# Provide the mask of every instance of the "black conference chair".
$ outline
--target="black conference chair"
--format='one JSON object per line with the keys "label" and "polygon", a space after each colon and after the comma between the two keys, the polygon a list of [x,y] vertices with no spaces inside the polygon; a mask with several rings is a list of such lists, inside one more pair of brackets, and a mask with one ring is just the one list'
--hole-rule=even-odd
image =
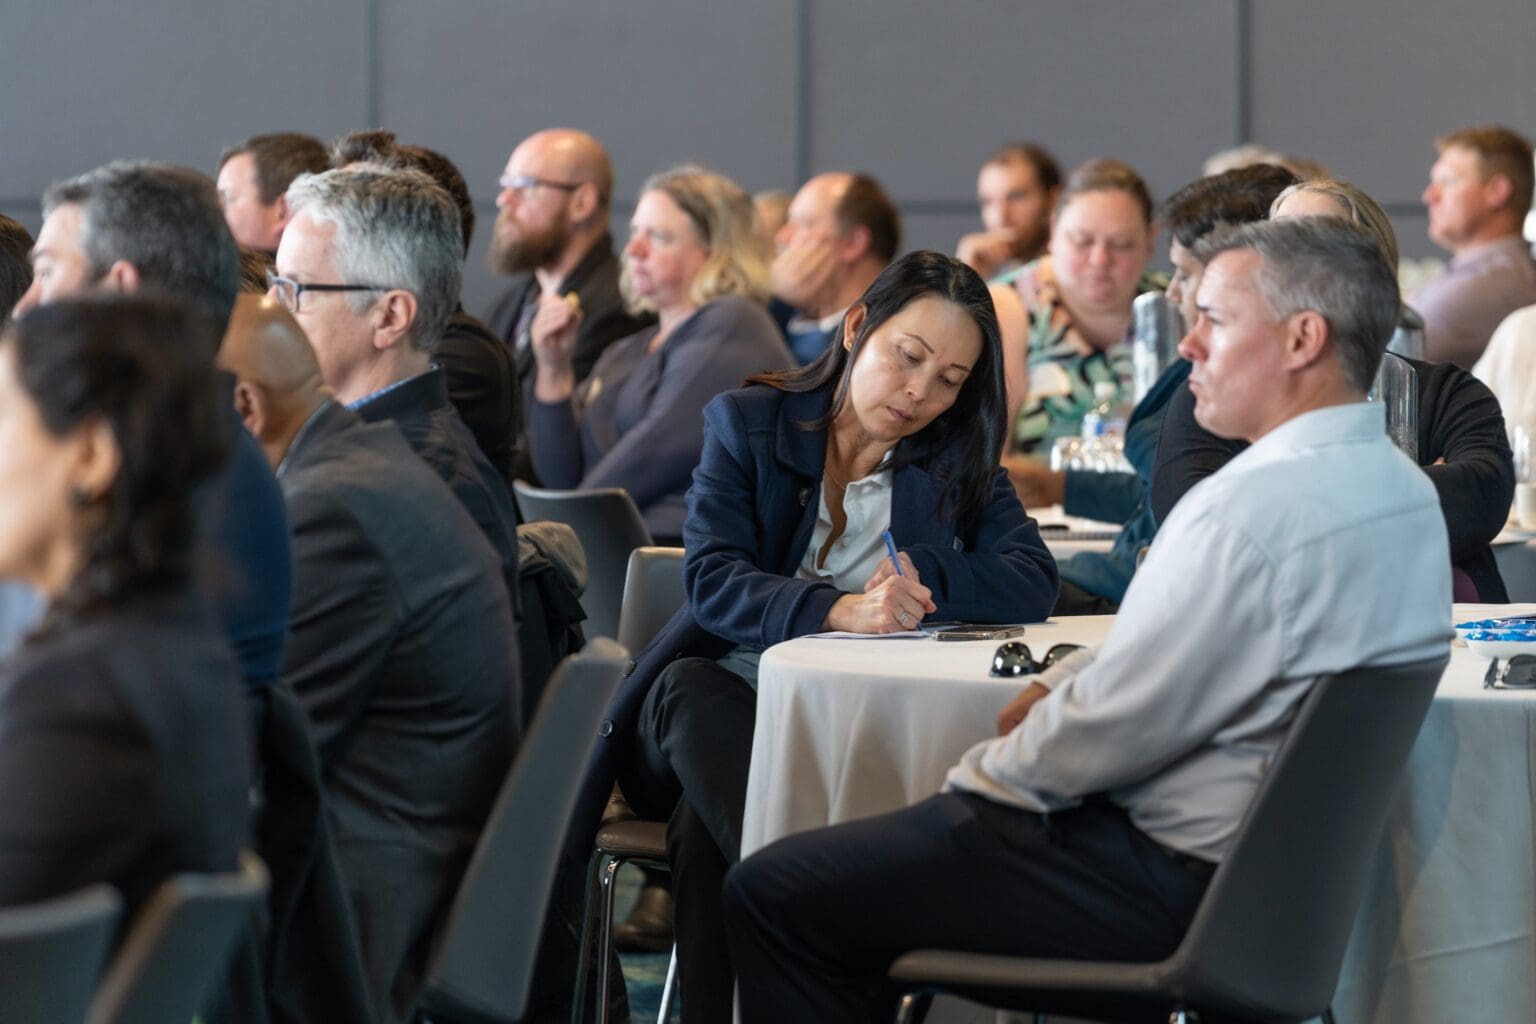
{"label": "black conference chair", "polygon": [[920,1020],[933,993],[945,992],[994,1006],[1120,1022],[1192,1020],[1273,1024],[1331,1017],[1330,1000],[1393,795],[1448,659],[1443,656],[1398,666],[1360,668],[1320,680],[1306,700],[1246,816],[1232,849],[1219,867],[1179,949],[1158,963],[1113,963],[1010,957],[927,950],[911,952],[894,961],[888,976],[906,994],[897,1013],[898,1022]]}
{"label": "black conference chair", "polygon": [[629,555],[636,547],[652,545],[652,539],[637,508],[627,492],[621,488],[603,488],[581,491],[564,491],[536,488],[523,481],[514,481],[514,490],[524,521],[550,520],[570,526],[582,544],[587,559],[587,583],[580,599],[587,616],[585,632],[588,637],[599,636],[616,637]]}
{"label": "black conference chair", "polygon": [[563,662],[552,677],[478,843],[445,922],[418,1001],[417,1021],[425,1024],[510,1024],[523,1018],[527,1008],[536,955],[560,855],[585,764],[595,744],[600,723],[628,663],[627,653],[613,640],[599,637]]}
{"label": "black conference chair", "polygon": [[248,850],[241,855],[240,871],[223,874],[179,874],[160,884],[138,913],[91,1003],[87,1024],[157,1024],[192,1020],[216,985],[224,979],[237,944],[252,925],[254,912],[266,894],[270,881],[264,863]]}
{"label": "black conference chair", "polygon": [[[584,1009],[592,947],[596,943],[598,971],[598,1023],[606,1021],[616,881],[617,872],[626,862],[653,869],[669,869],[664,822],[629,819],[604,824],[598,831],[588,881],[576,999],[578,1021]],[[635,653],[645,648],[686,599],[682,571],[684,548],[647,546],[635,549],[629,557],[618,629],[620,643]],[[667,1020],[670,1010],[676,971],[675,947],[658,1012],[658,1024]]]}
{"label": "black conference chair", "polygon": [[122,899],[110,885],[98,884],[65,896],[0,910],[0,1024],[30,1024],[37,1021],[82,1022],[122,911]]}

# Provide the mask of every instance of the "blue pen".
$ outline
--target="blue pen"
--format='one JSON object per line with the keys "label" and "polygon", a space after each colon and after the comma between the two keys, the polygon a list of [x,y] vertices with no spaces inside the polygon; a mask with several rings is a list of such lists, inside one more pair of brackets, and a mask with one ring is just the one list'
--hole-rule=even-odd
{"label": "blue pen", "polygon": [[890,557],[892,561],[896,574],[904,577],[904,573],[902,569],[897,550],[891,533],[889,529],[883,531],[883,537]]}

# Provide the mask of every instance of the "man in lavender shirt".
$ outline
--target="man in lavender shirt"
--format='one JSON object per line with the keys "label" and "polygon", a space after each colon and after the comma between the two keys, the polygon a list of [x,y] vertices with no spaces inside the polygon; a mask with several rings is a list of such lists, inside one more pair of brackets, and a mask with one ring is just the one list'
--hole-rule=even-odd
{"label": "man in lavender shirt", "polygon": [[1532,143],[1510,129],[1492,124],[1459,130],[1436,140],[1438,155],[1422,200],[1428,211],[1430,239],[1453,254],[1447,270],[1417,289],[1407,300],[1425,320],[1425,359],[1471,367],[1486,347],[1495,328],[1511,311],[1536,302],[1536,262],[1520,231],[1533,197]]}

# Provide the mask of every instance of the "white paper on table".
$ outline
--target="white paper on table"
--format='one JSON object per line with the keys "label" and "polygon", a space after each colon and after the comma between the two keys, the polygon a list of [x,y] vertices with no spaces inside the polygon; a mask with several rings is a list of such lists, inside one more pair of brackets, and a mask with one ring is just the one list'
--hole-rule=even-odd
{"label": "white paper on table", "polygon": [[908,630],[881,634],[834,631],[810,634],[805,638],[871,640],[912,639],[929,637],[933,634],[919,630]]}

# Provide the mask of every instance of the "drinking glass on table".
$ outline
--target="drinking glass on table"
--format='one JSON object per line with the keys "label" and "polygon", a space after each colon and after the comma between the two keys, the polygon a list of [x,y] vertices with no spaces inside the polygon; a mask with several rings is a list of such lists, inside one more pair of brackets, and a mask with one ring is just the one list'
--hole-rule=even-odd
{"label": "drinking glass on table", "polygon": [[1515,424],[1511,432],[1512,449],[1516,478],[1514,517],[1521,527],[1536,530],[1536,482],[1532,476],[1532,456],[1533,428],[1524,424]]}

